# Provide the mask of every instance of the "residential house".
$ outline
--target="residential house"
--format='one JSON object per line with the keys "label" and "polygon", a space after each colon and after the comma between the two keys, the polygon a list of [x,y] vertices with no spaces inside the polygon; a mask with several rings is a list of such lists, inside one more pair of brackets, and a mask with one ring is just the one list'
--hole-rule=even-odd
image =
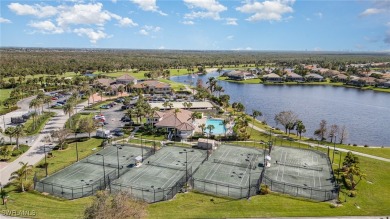
{"label": "residential house", "polygon": [[286,81],[301,82],[303,82],[304,81],[302,76],[297,74],[293,72],[289,72],[285,75]]}
{"label": "residential house", "polygon": [[385,88],[390,88],[390,81],[388,81],[384,83],[383,86]]}
{"label": "residential house", "polygon": [[312,73],[305,75],[306,82],[307,81],[321,82],[324,81],[324,77],[318,74]]}
{"label": "residential house", "polygon": [[137,79],[134,77],[127,74],[121,76],[117,78],[116,77],[116,82],[117,84],[121,84],[126,85],[132,82],[133,82],[134,85],[137,84]]}
{"label": "residential house", "polygon": [[169,134],[167,139],[171,139],[177,132],[177,137],[179,137],[182,139],[186,139],[194,134],[195,128],[194,122],[191,118],[191,116],[193,112],[186,110],[182,109],[178,112],[176,113],[175,109],[171,109],[171,110],[164,112],[157,113],[155,114],[156,118],[155,117],[153,121],[158,120],[155,124],[156,127],[161,128],[166,128]]}
{"label": "residential house", "polygon": [[333,75],[332,81],[337,82],[341,82],[346,83],[348,80],[348,76],[344,74],[339,74],[334,76]]}
{"label": "residential house", "polygon": [[256,75],[250,72],[244,71],[239,71],[235,70],[237,71],[232,71],[228,73],[227,74],[228,78],[232,80],[243,80],[252,79],[256,78]]}
{"label": "residential house", "polygon": [[161,94],[168,94],[172,92],[172,89],[170,85],[166,83],[155,80],[149,80],[145,81],[139,82],[137,84],[132,87],[137,90],[141,90],[145,93],[154,94],[152,93]]}
{"label": "residential house", "polygon": [[263,80],[269,82],[281,82],[282,80],[282,78],[278,75],[274,73],[271,73],[263,76]]}

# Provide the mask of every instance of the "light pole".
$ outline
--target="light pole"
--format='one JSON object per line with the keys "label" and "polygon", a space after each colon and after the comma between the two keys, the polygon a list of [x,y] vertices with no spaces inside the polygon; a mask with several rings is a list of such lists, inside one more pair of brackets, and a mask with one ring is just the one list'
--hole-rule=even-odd
{"label": "light pole", "polygon": [[104,181],[104,188],[106,188],[106,179],[105,168],[104,155],[103,155],[99,153],[98,153],[95,155],[102,156],[103,163],[102,167],[103,165],[103,169]]}
{"label": "light pole", "polygon": [[250,167],[249,165],[250,169],[249,167],[249,174],[248,189],[248,198],[247,196],[248,200],[250,196],[251,182],[251,175],[252,163],[250,160],[249,163]]}
{"label": "light pole", "polygon": [[46,144],[44,144],[43,150],[44,148],[45,162],[45,170],[46,178],[48,175],[48,167],[47,169],[48,165],[47,163],[46,148]]}
{"label": "light pole", "polygon": [[332,161],[332,165],[334,161],[335,152],[335,148],[336,140],[337,136],[335,134],[334,138],[335,136],[334,143],[334,147]]}
{"label": "light pole", "polygon": [[183,152],[186,156],[186,162],[185,160],[186,168],[186,184],[188,180],[188,159],[187,154],[190,152],[194,152],[194,150],[188,151],[186,149],[182,149],[184,150],[178,153],[183,154]]}
{"label": "light pole", "polygon": [[119,176],[120,169],[119,156],[119,149],[122,149],[122,147],[117,146],[119,145],[114,145],[115,148],[116,146],[117,152],[117,166],[118,178]]}
{"label": "light pole", "polygon": [[341,151],[337,150],[337,151],[339,154],[339,159],[338,172],[338,179],[340,177],[340,173],[341,163]]}
{"label": "light pole", "polygon": [[143,156],[144,158],[143,151],[143,145],[142,136],[142,132],[141,135],[141,150],[142,158],[141,162],[143,162]]}
{"label": "light pole", "polygon": [[78,148],[78,144],[77,140],[78,142],[77,137],[77,133],[75,133],[75,137],[76,147],[76,153],[77,163],[79,161]]}

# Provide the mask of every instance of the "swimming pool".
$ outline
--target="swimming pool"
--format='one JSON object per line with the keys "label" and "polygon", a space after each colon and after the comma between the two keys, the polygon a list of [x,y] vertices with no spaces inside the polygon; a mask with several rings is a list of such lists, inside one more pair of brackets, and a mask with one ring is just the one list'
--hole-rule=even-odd
{"label": "swimming pool", "polygon": [[[206,122],[206,127],[209,125],[213,125],[214,127],[215,128],[211,130],[211,134],[219,135],[221,134],[225,134],[226,129],[223,123],[223,120],[219,119],[207,119]],[[206,129],[205,132],[207,133],[210,131],[207,128]]]}

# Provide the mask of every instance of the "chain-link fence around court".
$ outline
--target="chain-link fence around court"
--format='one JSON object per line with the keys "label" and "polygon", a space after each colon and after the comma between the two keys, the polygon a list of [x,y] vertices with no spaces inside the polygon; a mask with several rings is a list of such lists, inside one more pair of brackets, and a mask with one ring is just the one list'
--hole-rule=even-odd
{"label": "chain-link fence around court", "polygon": [[150,203],[158,202],[161,201],[165,201],[171,199],[179,192],[183,191],[183,189],[186,185],[186,180],[192,177],[192,167],[190,167],[183,175],[172,187],[166,188],[145,188],[137,186],[126,185],[117,183],[111,183],[109,187],[111,192],[115,192],[119,191],[126,192],[134,198]]}
{"label": "chain-link fence around court", "polygon": [[338,192],[338,191],[337,187],[335,187],[327,189],[320,189],[311,187],[307,187],[298,185],[291,184],[283,182],[276,181],[271,179],[266,176],[264,176],[263,181],[264,184],[268,185],[271,191],[273,191],[291,195],[294,196],[307,198],[319,201],[326,201],[331,200],[337,198]]}
{"label": "chain-link fence around court", "polygon": [[[67,174],[68,169],[76,166],[89,165],[96,165],[96,168],[102,168],[102,163],[90,162],[87,157],[79,162],[75,163],[70,166],[42,179],[38,179],[38,177],[34,177],[34,190],[44,193],[48,193],[55,196],[67,199],[75,199],[93,195],[98,191],[108,188],[112,181],[118,178],[127,172],[133,167],[127,166],[133,161],[127,161],[130,163],[121,165],[119,166],[124,166],[123,168],[117,169],[117,164],[111,166],[105,163],[105,176],[96,179],[90,180],[85,179],[79,181],[83,181],[83,185],[75,186],[71,186],[58,183],[54,183],[45,181],[48,177],[52,177],[57,174],[61,174],[61,172],[65,171],[64,174]],[[143,154],[145,159],[153,154],[153,151],[149,151]],[[71,178],[68,179],[70,182]]]}

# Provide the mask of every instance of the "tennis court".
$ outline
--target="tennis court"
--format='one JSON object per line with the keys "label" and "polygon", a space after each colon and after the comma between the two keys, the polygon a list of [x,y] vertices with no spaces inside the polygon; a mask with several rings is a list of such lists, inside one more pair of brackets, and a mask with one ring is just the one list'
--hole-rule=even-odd
{"label": "tennis court", "polygon": [[[126,191],[134,197],[149,202],[155,202],[169,199],[174,197],[175,194],[181,190],[194,171],[199,167],[206,157],[206,151],[195,149],[171,146],[167,146],[162,148],[153,155],[149,157],[138,167],[131,170],[112,182],[111,189],[115,191]],[[188,170],[186,172],[186,164]]]}
{"label": "tennis court", "polygon": [[148,148],[144,148],[128,145],[113,145],[97,152],[84,159],[69,166],[64,169],[45,178],[40,181],[36,182],[35,189],[41,192],[46,192],[53,195],[70,199],[78,198],[94,194],[98,190],[104,189],[110,182],[131,169],[135,163],[135,157],[144,155],[144,157],[149,156],[151,150]]}
{"label": "tennis court", "polygon": [[203,165],[199,169],[194,175],[193,180],[193,188],[198,191],[208,193],[236,198],[242,198],[254,195],[257,193],[259,186],[259,181],[263,166],[264,155],[262,150],[230,145],[222,145],[217,148]]}
{"label": "tennis court", "polygon": [[307,149],[302,149],[287,147],[273,147],[271,154],[270,166],[266,168],[264,180],[265,184],[269,185],[271,190],[297,196],[318,200],[328,200],[333,199],[336,192],[336,185],[334,179],[332,170],[327,155],[321,152]]}

